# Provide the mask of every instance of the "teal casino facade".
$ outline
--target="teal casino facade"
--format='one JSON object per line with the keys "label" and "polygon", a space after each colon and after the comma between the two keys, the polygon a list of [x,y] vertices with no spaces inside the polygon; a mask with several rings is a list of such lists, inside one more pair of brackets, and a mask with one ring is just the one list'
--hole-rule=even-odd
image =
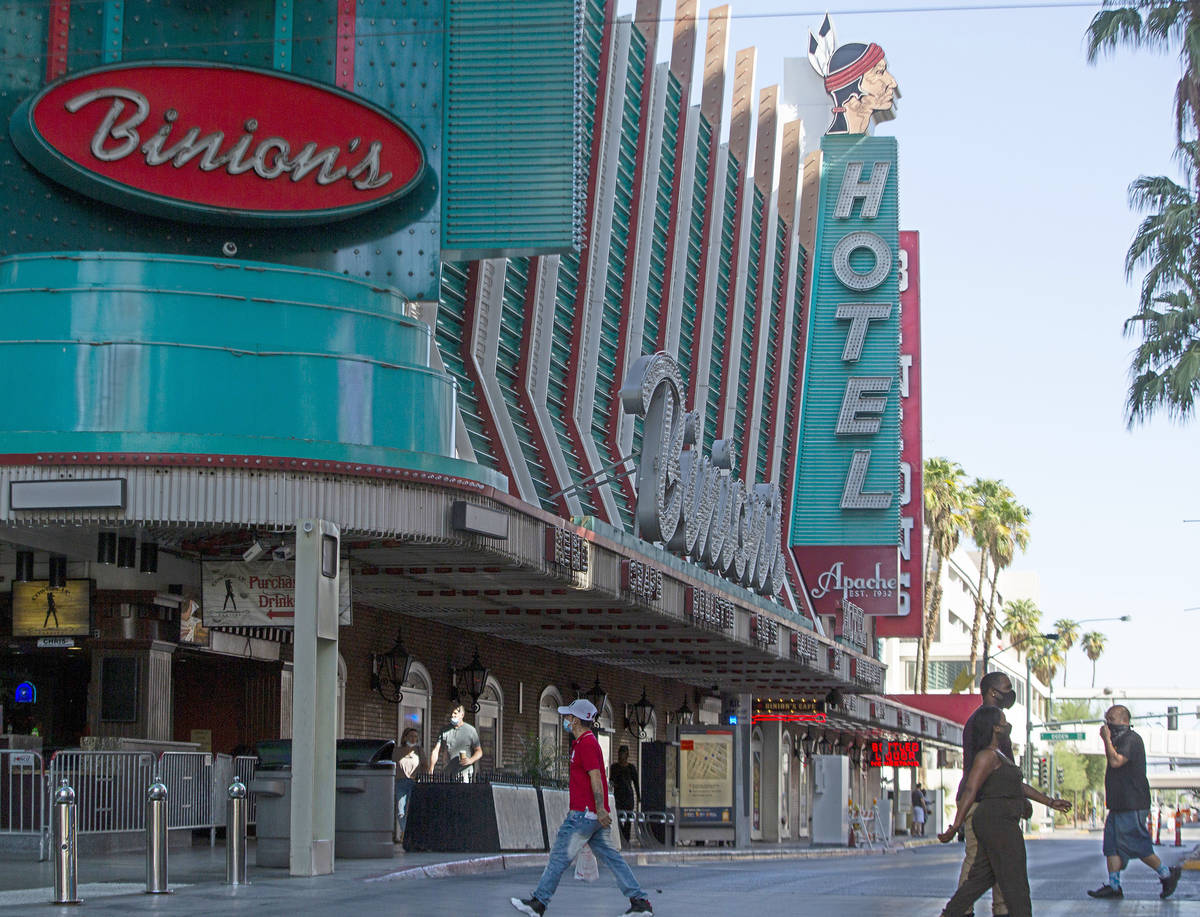
{"label": "teal casino facade", "polygon": [[[807,491],[796,483],[805,376],[819,337],[807,325],[811,235],[828,192],[812,190],[799,121],[786,121],[776,86],[754,91],[754,48],[730,56],[729,8],[712,11],[703,43],[694,1],[677,4],[671,61],[655,61],[661,9],[643,1],[632,18],[605,0],[247,0],[235,3],[58,0],[7,9],[3,88],[0,381],[10,396],[0,424],[0,568],[16,582],[0,627],[0,657],[9,682],[37,683],[38,703],[21,705],[4,683],[5,730],[38,732],[42,749],[134,743],[225,752],[289,733],[290,637],[277,614],[231,616],[208,591],[208,570],[249,577],[260,563],[287,574],[296,520],[318,515],[339,525],[346,592],[340,637],[339,730],[393,739],[409,723],[429,742],[474,652],[490,670],[478,713],[491,770],[515,768],[527,738],[542,733],[553,703],[602,682],[610,745],[663,741],[690,714],[710,724],[764,696],[823,698],[837,688],[822,735],[846,755],[881,735],[955,744],[954,726],[886,701],[871,632],[853,640],[811,605],[788,535]],[[812,729],[743,718],[737,736],[747,840],[803,836],[811,784],[802,747]],[[52,593],[61,579],[88,584],[84,619],[54,621],[23,599],[31,582]],[[399,705],[371,690],[374,667],[399,630],[414,664]],[[660,497],[680,536],[640,537]],[[653,703],[653,728],[630,734],[625,719],[641,693]],[[116,659],[133,660],[127,705],[115,701]],[[644,461],[657,451],[674,470],[659,482]],[[633,377],[639,358],[660,354],[656,376]],[[861,798],[879,784],[856,760]],[[646,397],[622,398],[633,378]]]}

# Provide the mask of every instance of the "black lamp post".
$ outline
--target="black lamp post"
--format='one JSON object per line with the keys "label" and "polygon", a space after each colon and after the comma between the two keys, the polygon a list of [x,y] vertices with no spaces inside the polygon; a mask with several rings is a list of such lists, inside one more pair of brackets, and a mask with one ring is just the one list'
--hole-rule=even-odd
{"label": "black lamp post", "polygon": [[403,698],[402,686],[407,678],[412,660],[402,641],[402,634],[398,631],[397,639],[393,647],[385,653],[371,654],[372,671],[371,678],[371,687],[385,700],[394,704],[399,704]]}
{"label": "black lamp post", "polygon": [[596,709],[598,719],[603,713],[607,698],[607,694],[600,684],[597,674],[593,686],[586,692],[582,696],[592,703]]}
{"label": "black lamp post", "polygon": [[687,698],[685,694],[685,698],[676,713],[677,722],[682,725],[692,725],[694,722],[694,713],[688,704]]}
{"label": "black lamp post", "polygon": [[640,739],[645,737],[645,729],[654,711],[653,706],[646,695],[644,686],[640,698],[631,708],[632,720],[626,717],[626,725],[630,732]]}
{"label": "black lamp post", "polygon": [[459,675],[464,679],[464,686],[472,701],[472,712],[478,713],[480,709],[478,700],[485,690],[489,672],[482,664],[476,648],[470,664],[459,671]]}

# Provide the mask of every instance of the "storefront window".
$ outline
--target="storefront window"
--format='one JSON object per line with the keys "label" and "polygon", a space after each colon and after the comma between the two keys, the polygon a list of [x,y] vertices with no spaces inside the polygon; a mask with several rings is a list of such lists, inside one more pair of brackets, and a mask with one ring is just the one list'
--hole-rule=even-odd
{"label": "storefront window", "polygon": [[503,696],[498,682],[494,677],[488,677],[485,689],[479,700],[480,710],[476,717],[476,727],[479,734],[483,755],[480,764],[482,769],[498,769],[501,765]]}
{"label": "storefront window", "polygon": [[539,700],[539,738],[543,759],[553,755],[555,764],[554,777],[560,779],[565,776],[564,757],[564,740],[565,732],[561,725],[561,718],[556,709],[563,704],[561,695],[556,687],[552,685],[544,689]]}
{"label": "storefront window", "polygon": [[423,665],[415,661],[410,664],[409,674],[403,685],[403,697],[399,710],[398,737],[403,735],[403,731],[408,728],[416,728],[420,736],[422,747],[426,754],[431,750],[429,730],[429,714],[431,690],[431,680],[428,672]]}

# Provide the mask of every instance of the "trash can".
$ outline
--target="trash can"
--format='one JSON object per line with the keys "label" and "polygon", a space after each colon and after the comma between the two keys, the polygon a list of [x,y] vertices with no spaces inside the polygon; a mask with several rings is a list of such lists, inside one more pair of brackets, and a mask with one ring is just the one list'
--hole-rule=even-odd
{"label": "trash can", "polygon": [[396,763],[391,760],[395,744],[394,740],[364,739],[342,739],[337,742],[336,802],[335,817],[335,856],[341,858],[392,858],[394,853]]}
{"label": "trash can", "polygon": [[258,743],[256,749],[258,760],[254,776],[247,789],[256,796],[256,847],[255,862],[258,867],[287,868],[290,864],[290,834],[291,758],[292,744],[290,740],[271,740]]}

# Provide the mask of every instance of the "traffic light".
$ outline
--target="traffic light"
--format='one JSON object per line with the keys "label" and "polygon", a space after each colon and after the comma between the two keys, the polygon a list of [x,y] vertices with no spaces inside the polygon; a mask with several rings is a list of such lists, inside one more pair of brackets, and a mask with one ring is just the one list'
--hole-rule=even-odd
{"label": "traffic light", "polygon": [[1038,784],[1045,787],[1048,783],[1049,766],[1047,757],[1043,756],[1038,758],[1036,776]]}
{"label": "traffic light", "polygon": [[1062,785],[1064,778],[1064,771],[1062,767],[1056,767],[1056,778],[1058,786]]}
{"label": "traffic light", "polygon": [[1173,731],[1178,731],[1178,724],[1179,710],[1178,706],[1167,706],[1167,729]]}

